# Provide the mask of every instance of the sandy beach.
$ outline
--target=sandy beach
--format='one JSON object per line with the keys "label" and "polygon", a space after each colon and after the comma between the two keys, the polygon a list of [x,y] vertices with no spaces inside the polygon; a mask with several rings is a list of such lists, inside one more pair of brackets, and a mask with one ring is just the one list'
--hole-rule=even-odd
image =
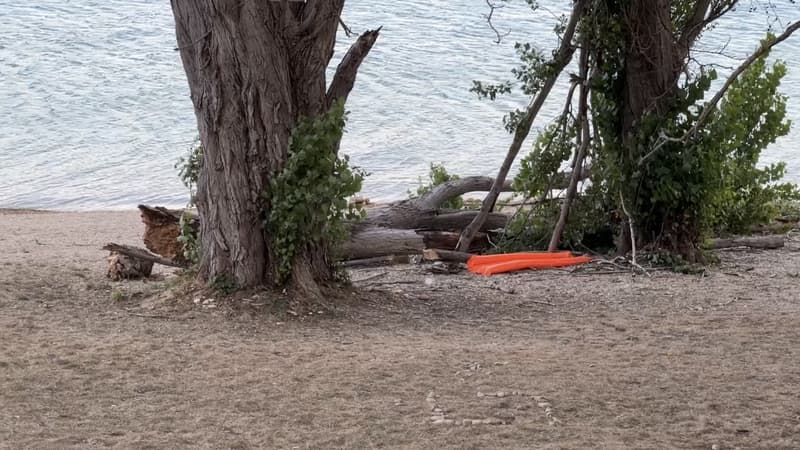
{"label": "sandy beach", "polygon": [[721,260],[704,274],[686,275],[658,271],[648,277],[629,273],[573,274],[566,271],[523,272],[490,278],[430,273],[424,265],[353,270],[354,300],[302,320],[261,302],[199,304],[162,293],[175,284],[171,269],[157,268],[153,280],[114,282],[106,279],[105,242],[140,245],[143,228],[136,211],[64,213],[4,210],[0,218],[0,448],[301,448],[507,449],[524,448],[739,448],[800,449],[800,237],[790,235],[786,249],[770,251],[731,250],[717,252]]}

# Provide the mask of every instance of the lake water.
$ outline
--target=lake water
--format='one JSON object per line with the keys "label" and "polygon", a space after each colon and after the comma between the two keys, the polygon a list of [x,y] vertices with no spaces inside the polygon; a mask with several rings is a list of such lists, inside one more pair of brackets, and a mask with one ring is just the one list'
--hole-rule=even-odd
{"label": "lake water", "polygon": [[[165,0],[0,0],[0,206],[79,210],[128,208],[140,203],[181,206],[187,196],[173,165],[187,151],[196,134],[196,124],[176,46],[170,4]],[[545,7],[533,14],[521,0],[496,13],[496,27],[510,33],[499,46],[483,18],[488,8],[483,0],[409,0],[379,3],[363,0],[348,0],[343,18],[355,32],[383,25],[382,35],[364,64],[348,104],[351,114],[342,148],[356,164],[370,171],[363,193],[376,201],[402,198],[432,162],[442,162],[454,173],[492,175],[498,167],[512,138],[502,128],[502,115],[527,101],[516,95],[494,102],[480,101],[468,91],[474,79],[490,81],[506,80],[515,61],[513,41],[529,41],[543,48],[552,48],[554,16],[566,11],[569,1],[541,1]],[[730,67],[756,46],[770,20],[765,12],[748,13],[749,1],[701,40],[699,59]],[[800,123],[800,39],[800,34],[783,43],[773,55],[787,61],[790,67],[782,91],[790,96],[789,117]],[[800,181],[800,155],[795,146],[800,134],[794,126],[791,133],[768,148],[762,162],[787,161],[790,180]],[[777,1],[777,28],[800,18],[800,7]],[[565,91],[563,83],[554,91],[537,127],[555,115]],[[354,38],[341,37],[333,66]],[[725,57],[709,53],[724,48]]]}

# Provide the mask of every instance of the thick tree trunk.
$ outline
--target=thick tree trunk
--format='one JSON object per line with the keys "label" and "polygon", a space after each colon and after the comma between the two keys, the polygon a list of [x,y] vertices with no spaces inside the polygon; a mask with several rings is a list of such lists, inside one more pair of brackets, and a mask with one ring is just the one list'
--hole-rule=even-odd
{"label": "thick tree trunk", "polygon": [[676,61],[676,50],[670,12],[670,0],[631,0],[626,14],[627,22],[625,66],[625,80],[623,98],[624,107],[623,112],[622,136],[625,143],[635,132],[636,127],[643,117],[650,113],[663,114],[672,100],[672,96],[677,88],[677,78],[683,66]]}
{"label": "thick tree trunk", "polygon": [[[200,217],[201,255],[199,278],[210,281],[219,276],[231,277],[240,287],[250,287],[272,283],[275,267],[270,236],[265,236],[262,225],[268,207],[263,200],[269,177],[282,168],[286,159],[291,131],[300,117],[317,117],[327,111],[330,100],[326,94],[325,72],[333,52],[335,37],[344,0],[310,0],[303,2],[244,0],[171,0],[179,48],[188,80],[204,151],[204,159],[198,182],[197,205]],[[308,247],[297,256],[293,279],[296,285],[314,290],[315,283],[330,280],[332,274],[323,249]],[[337,97],[345,98],[350,85],[336,93]]]}
{"label": "thick tree trunk", "polygon": [[[622,94],[621,141],[630,156],[636,159],[636,149],[641,144],[636,142],[637,130],[643,119],[651,114],[662,115],[667,112],[677,90],[677,81],[683,67],[681,48],[676,45],[670,9],[670,0],[631,0],[623,13],[626,21],[625,38],[625,61],[623,90]],[[633,241],[643,236],[631,236],[631,231],[637,231],[635,226],[623,226],[617,239],[617,254],[624,255],[631,251]],[[686,243],[686,239],[682,237],[675,242]],[[689,245],[695,248],[696,236]]]}

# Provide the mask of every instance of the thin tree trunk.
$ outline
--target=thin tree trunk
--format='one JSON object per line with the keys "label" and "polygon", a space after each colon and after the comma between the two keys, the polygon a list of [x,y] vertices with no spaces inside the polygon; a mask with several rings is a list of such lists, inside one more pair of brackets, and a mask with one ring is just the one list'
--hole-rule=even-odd
{"label": "thin tree trunk", "polygon": [[[590,126],[588,114],[589,78],[589,43],[584,39],[580,57],[580,80],[581,78],[578,114],[578,119],[580,122],[581,132],[577,141],[578,147],[576,151],[573,167],[582,167],[584,158],[588,149],[590,142]],[[580,179],[580,171],[573,171],[573,173],[563,202],[561,206],[560,215],[555,227],[548,247],[548,251],[553,252],[557,250],[567,223],[572,202],[577,194],[578,186]]]}
{"label": "thin tree trunk", "polygon": [[560,46],[553,62],[554,67],[553,74],[545,82],[541,89],[530,103],[524,116],[516,127],[514,138],[491,189],[487,196],[483,201],[480,213],[467,228],[463,230],[456,249],[463,252],[468,250],[472,240],[495,205],[510,169],[530,131],[532,125],[559,76],[571,59],[575,49],[572,42],[578,23],[588,3],[588,0],[576,0]]}

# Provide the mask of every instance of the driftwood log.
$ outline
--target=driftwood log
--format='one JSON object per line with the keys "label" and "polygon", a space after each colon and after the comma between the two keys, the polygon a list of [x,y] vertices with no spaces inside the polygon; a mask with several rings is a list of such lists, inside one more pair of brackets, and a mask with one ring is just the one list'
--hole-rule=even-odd
{"label": "driftwood log", "polygon": [[[352,234],[351,238],[343,245],[343,253],[346,259],[362,259],[385,255],[404,255],[419,254],[427,248],[447,249],[454,248],[458,241],[459,233],[455,232],[406,230],[372,227]],[[470,250],[475,251],[485,248],[488,244],[487,234],[478,234]]]}
{"label": "driftwood log", "polygon": [[745,247],[757,249],[778,249],[784,247],[786,239],[784,235],[767,235],[765,236],[753,236],[729,238],[720,238],[711,240],[706,247],[709,249],[721,249],[741,247]]}
{"label": "driftwood log", "polygon": [[157,263],[163,265],[174,267],[186,267],[186,264],[181,262],[155,255],[146,250],[137,247],[112,243],[108,243],[102,249],[130,257],[135,259],[152,263]]}
{"label": "driftwood log", "polygon": [[109,264],[107,272],[107,277],[116,281],[124,279],[139,279],[148,277],[152,274],[153,261],[129,255],[125,250],[125,246],[121,246],[114,244],[108,244],[102,248],[111,251],[110,255],[106,258]]}
{"label": "driftwood log", "polygon": [[[352,225],[351,239],[343,245],[344,260],[368,259],[390,255],[403,255],[418,254],[427,248],[451,249],[456,246],[460,231],[474,219],[477,211],[448,210],[438,207],[443,203],[465,193],[488,190],[493,182],[492,178],[477,176],[450,181],[438,186],[422,197],[395,202],[384,206],[367,207],[367,217]],[[147,249],[181,266],[185,265],[182,245],[177,239],[180,233],[179,221],[186,211],[139,205],[139,209],[145,226],[144,242]],[[510,216],[500,213],[491,213],[486,221],[471,250],[478,250],[488,245],[487,232],[504,228]],[[189,211],[190,226],[198,227],[198,220],[195,214]],[[506,183],[503,190],[511,191],[511,183]]]}
{"label": "driftwood log", "polygon": [[473,254],[464,252],[455,251],[440,249],[427,249],[423,251],[423,259],[427,261],[439,261],[461,263],[466,263]]}
{"label": "driftwood log", "polygon": [[107,259],[109,264],[107,272],[107,277],[116,281],[124,279],[137,279],[146,278],[151,275],[154,263],[175,267],[185,267],[184,263],[179,262],[155,255],[144,249],[132,246],[109,243],[102,248],[111,252]]}
{"label": "driftwood log", "polygon": [[115,252],[111,252],[107,259],[109,265],[107,271],[107,277],[115,281],[126,279],[140,279],[149,277],[152,274],[153,262],[143,260]]}

